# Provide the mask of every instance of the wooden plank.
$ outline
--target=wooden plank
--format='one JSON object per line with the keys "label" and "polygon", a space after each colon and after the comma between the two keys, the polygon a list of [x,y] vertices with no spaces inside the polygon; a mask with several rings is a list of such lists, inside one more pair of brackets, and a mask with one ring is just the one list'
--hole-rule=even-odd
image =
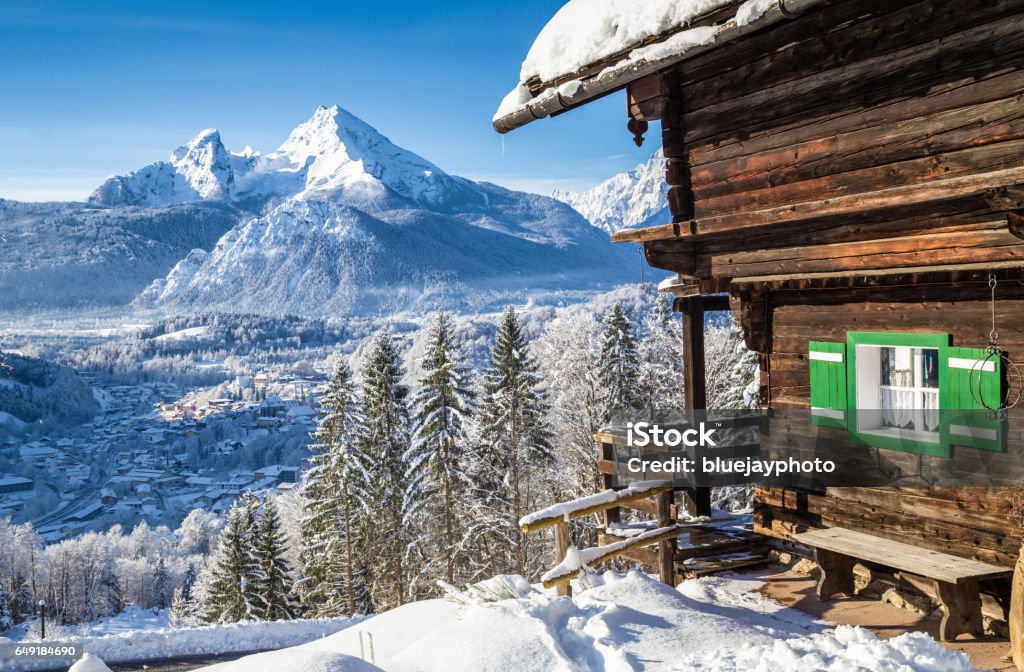
{"label": "wooden plank", "polygon": [[[658,567],[658,554],[657,550],[647,547],[642,548],[634,548],[621,552],[620,557],[654,568]],[[598,533],[598,546],[605,546],[628,538],[617,536],[613,534]]]}
{"label": "wooden plank", "polygon": [[1005,578],[1012,575],[1012,570],[903,543],[852,530],[833,527],[799,534],[794,537],[795,541],[809,547],[849,556],[953,584],[958,584],[985,579]]}
{"label": "wooden plank", "polygon": [[[760,287],[767,287],[773,290],[814,288],[823,289],[830,287],[850,288],[859,286],[868,287],[877,287],[879,279],[885,277],[889,286],[904,284],[912,286],[933,278],[935,283],[946,284],[959,279],[955,276],[961,276],[961,281],[983,279],[992,271],[1013,271],[1024,272],[1024,264],[1017,261],[1002,262],[979,264],[949,264],[893,269],[846,271],[838,273],[801,273],[756,277],[739,277],[732,280],[733,285],[755,284]],[[800,282],[807,283],[801,288]]]}
{"label": "wooden plank", "polygon": [[535,520],[520,526],[523,533],[531,533],[554,526],[566,520],[567,516],[570,520],[583,517],[652,497],[672,489],[672,485],[663,485],[639,491],[624,490],[611,493],[606,501],[574,510],[566,515],[560,514],[555,514]]}
{"label": "wooden plank", "polygon": [[665,224],[650,227],[620,230],[615,232],[611,235],[612,242],[620,243],[623,242],[643,242],[649,240],[677,237],[679,234],[679,228],[677,224]]}
{"label": "wooden plank", "polygon": [[[595,549],[603,552],[593,555],[587,566],[594,566],[618,556],[627,550],[649,546],[660,543],[661,541],[674,539],[678,533],[678,524],[668,527],[654,530],[644,538],[633,538],[619,542],[619,546]],[[550,588],[570,581],[578,575],[582,570],[571,570],[556,575],[544,580],[543,584],[545,588]]]}
{"label": "wooden plank", "polygon": [[697,167],[797,145],[842,134],[911,120],[925,115],[1006,98],[1017,94],[1021,89],[1024,72],[1016,69],[1004,74],[992,75],[978,79],[973,78],[939,87],[915,98],[890,101],[846,114],[811,120],[778,130],[768,130],[740,141],[707,144],[689,148],[691,162]]}
{"label": "wooden plank", "polygon": [[750,36],[725,48],[698,55],[681,66],[683,86],[687,88],[694,110],[732,95],[739,96],[767,87],[805,78],[809,75],[945,37],[953,39],[956,34],[978,25],[1002,19],[1020,10],[1014,0],[1006,0],[975,5],[966,13],[959,5],[929,1],[909,2],[902,0],[860,0],[856,2],[838,2],[805,15],[799,21],[779,24],[768,31]]}
{"label": "wooden plank", "polygon": [[783,272],[804,273],[913,267],[971,262],[1024,260],[1024,247],[1016,237],[1002,229],[913,236],[872,241],[823,245],[813,245],[717,255],[711,260],[714,275],[730,277],[775,276]]}
{"label": "wooden plank", "polygon": [[1000,187],[1024,184],[1024,166],[884,189],[868,192],[802,202],[759,210],[707,217],[694,220],[693,224],[697,235],[710,233],[736,231],[750,227],[763,226],[786,222],[796,222],[862,213],[867,211],[926,204],[973,196],[983,197],[987,191]]}
{"label": "wooden plank", "polygon": [[[746,95],[722,97],[714,103],[687,115],[690,133],[685,140],[688,144],[711,141],[720,134],[735,134],[736,121],[743,121],[743,127],[752,132],[767,124],[776,128],[791,120],[808,120],[842,110],[862,109],[864,97],[873,93],[876,100],[912,98],[927,92],[929,82],[966,78],[994,71],[990,44],[998,43],[1005,46],[1004,54],[1015,54],[1024,42],[1024,17],[1019,14],[978,26],[922,44],[878,54],[837,67],[813,72],[802,78],[765,87]],[[906,82],[906,86],[892,87],[891,82]]]}
{"label": "wooden plank", "polygon": [[[1004,127],[983,129],[977,132],[969,126],[958,127],[947,148],[939,137],[926,136],[916,143],[883,144],[881,150],[869,143],[857,148],[848,148],[846,156],[827,155],[819,159],[796,157],[800,148],[783,148],[778,155],[745,157],[732,172],[719,175],[695,175],[696,218],[700,219],[723,214],[758,210],[816,199],[832,198],[1018,167],[1024,150],[1024,118],[1017,110],[1002,112],[1011,119]],[[1009,207],[993,207],[992,210],[1005,210]],[[709,181],[701,184],[699,177]]]}

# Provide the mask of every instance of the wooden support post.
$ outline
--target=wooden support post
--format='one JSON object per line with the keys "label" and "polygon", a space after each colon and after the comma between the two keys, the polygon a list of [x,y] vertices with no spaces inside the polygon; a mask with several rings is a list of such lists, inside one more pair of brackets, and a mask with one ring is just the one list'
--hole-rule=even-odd
{"label": "wooden support post", "polygon": [[[660,541],[658,545],[659,578],[662,582],[674,587],[675,583],[674,563],[676,546],[675,538]],[[659,527],[667,527],[675,523],[672,514],[672,507],[673,491],[668,491],[657,495],[657,515]]]}
{"label": "wooden support post", "polygon": [[853,568],[856,560],[849,556],[818,548],[814,548],[814,557],[819,569],[820,574],[816,588],[816,594],[821,601],[829,601],[834,594],[841,593],[848,596],[854,595],[854,581]]}
{"label": "wooden support post", "polygon": [[936,580],[934,584],[943,614],[940,626],[940,640],[947,642],[953,641],[961,634],[970,634],[976,637],[983,636],[983,626],[980,595],[978,583],[974,581],[957,584]]}
{"label": "wooden support post", "polygon": [[[684,397],[687,410],[705,410],[707,405],[704,335],[704,300],[702,295],[682,298],[684,351]],[[698,516],[711,516],[710,488],[694,488],[687,494],[690,501],[688,508],[691,513]]]}
{"label": "wooden support post", "polygon": [[[555,552],[555,565],[560,564],[565,558],[570,544],[568,523],[563,522],[558,524],[554,528]],[[562,596],[571,596],[571,586],[570,582],[560,583],[556,588],[557,595]]]}
{"label": "wooden support post", "polygon": [[[604,526],[606,531],[614,524],[619,523],[621,518],[620,507],[614,507],[605,510],[603,513]],[[610,443],[601,443],[601,456],[603,460],[614,461],[614,444]],[[607,474],[602,474],[600,478],[602,482],[602,489],[607,490],[613,488],[614,482],[614,476]]]}

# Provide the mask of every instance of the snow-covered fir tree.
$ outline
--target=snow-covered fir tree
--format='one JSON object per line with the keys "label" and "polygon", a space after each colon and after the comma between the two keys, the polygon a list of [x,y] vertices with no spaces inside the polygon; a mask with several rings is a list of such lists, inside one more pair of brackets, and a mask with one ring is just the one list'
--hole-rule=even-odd
{"label": "snow-covered fir tree", "polygon": [[174,589],[171,602],[170,624],[174,627],[185,627],[195,623],[198,612],[194,591],[195,582],[197,577],[195,567],[190,563],[187,568],[181,584]]}
{"label": "snow-covered fir tree", "polygon": [[520,574],[526,574],[530,558],[526,540],[518,525],[518,520],[535,506],[534,469],[551,458],[551,437],[547,422],[547,400],[541,388],[541,379],[522,326],[514,308],[510,306],[504,312],[491,353],[491,364],[485,375],[484,394],[480,415],[483,443],[480,464],[486,469],[482,483],[483,490],[501,511],[502,516],[489,531],[491,554],[501,553],[503,544],[511,543],[511,548],[507,549],[512,569]]}
{"label": "snow-covered fir tree", "polygon": [[411,445],[411,435],[408,387],[401,382],[404,374],[399,351],[390,335],[383,331],[374,340],[362,371],[362,388],[361,405],[365,418],[365,431],[361,437],[362,451],[366,456],[366,485],[362,514],[368,519],[364,529],[362,552],[372,564],[370,594],[377,608],[387,609],[404,603],[408,597],[410,585],[420,572],[418,556],[412,552],[418,540],[417,517],[424,499],[420,481],[411,474],[408,461]]}
{"label": "snow-covered fir tree", "polygon": [[598,379],[601,385],[605,419],[607,421],[617,414],[640,408],[642,404],[641,377],[640,361],[632,325],[621,304],[617,302],[604,318],[601,340],[601,349],[598,364]]}
{"label": "snow-covered fir tree", "polygon": [[0,633],[10,629],[15,625],[10,605],[10,597],[4,587],[2,582],[0,582]]}
{"label": "snow-covered fir tree", "polygon": [[265,620],[282,620],[294,617],[295,608],[290,565],[285,558],[284,539],[277,508],[273,496],[264,497],[259,517],[253,552],[257,571],[254,583],[256,597],[258,601],[256,616]]}
{"label": "snow-covered fir tree", "polygon": [[166,608],[170,606],[171,596],[171,581],[167,566],[162,555],[158,560],[153,572],[153,596],[152,603],[155,608],[162,609]]}
{"label": "snow-covered fir tree", "polygon": [[350,367],[341,359],[321,401],[319,425],[314,435],[312,466],[304,475],[303,498],[304,514],[301,524],[301,550],[302,577],[296,587],[307,613],[315,617],[328,617],[370,611],[360,579],[366,574],[365,551],[359,541],[359,513],[366,493],[368,460],[362,450],[366,446],[360,439],[361,417],[358,398]]}
{"label": "snow-covered fir tree", "polygon": [[235,622],[252,616],[255,607],[250,600],[252,585],[257,571],[253,557],[251,538],[252,529],[248,504],[238,501],[231,509],[210,568],[211,573],[203,613],[205,620],[220,623]]}
{"label": "snow-covered fir tree", "polygon": [[467,463],[466,422],[474,403],[474,395],[470,385],[470,370],[463,362],[455,338],[453,321],[444,312],[438,312],[430,328],[428,347],[422,361],[423,377],[413,403],[416,411],[411,464],[417,474],[427,470],[431,484],[427,492],[429,512],[428,529],[432,538],[432,548],[441,555],[444,580],[451,584],[456,580],[457,567],[463,564],[467,540],[462,512],[466,493],[472,482]]}
{"label": "snow-covered fir tree", "polygon": [[648,418],[652,418],[659,412],[681,409],[684,405],[683,363],[684,359],[681,321],[672,314],[670,298],[658,294],[649,315],[644,318],[641,327],[641,336],[638,347],[641,375],[641,409]]}

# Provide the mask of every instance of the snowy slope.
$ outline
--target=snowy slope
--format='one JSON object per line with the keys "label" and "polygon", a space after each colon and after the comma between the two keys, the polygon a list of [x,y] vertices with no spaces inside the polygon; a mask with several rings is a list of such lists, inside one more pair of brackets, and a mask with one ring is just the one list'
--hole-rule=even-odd
{"label": "snowy slope", "polygon": [[665,223],[671,220],[665,198],[667,187],[665,180],[665,159],[663,153],[659,148],[648,161],[631,171],[618,174],[588,190],[579,192],[555,191],[553,197],[570,205],[595,226],[611,234],[618,230]]}
{"label": "snowy slope", "polygon": [[559,598],[532,590],[520,599],[457,606],[444,600],[418,601],[371,618],[355,627],[292,649],[248,657],[243,667],[223,665],[206,668],[207,672],[233,672],[237,669],[299,672],[312,651],[358,657],[372,635],[375,665],[386,672],[675,672],[679,671],[758,672],[817,672],[824,669],[835,672],[971,672],[966,655],[946,650],[925,634],[916,633],[881,642],[867,630],[843,626],[830,631],[828,625],[763,598],[755,591],[759,583],[734,576],[687,581],[676,590],[634,571],[624,576],[611,573],[593,579],[596,587],[578,592],[574,598]]}

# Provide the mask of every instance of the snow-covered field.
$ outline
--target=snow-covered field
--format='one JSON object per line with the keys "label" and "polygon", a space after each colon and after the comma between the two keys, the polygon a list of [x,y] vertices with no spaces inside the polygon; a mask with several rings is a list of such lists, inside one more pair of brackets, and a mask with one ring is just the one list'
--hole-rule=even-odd
{"label": "snow-covered field", "polygon": [[571,598],[560,598],[509,582],[522,597],[496,602],[433,600],[409,604],[374,617],[334,635],[290,649],[247,657],[237,661],[203,668],[203,672],[477,672],[702,672],[811,672],[965,672],[973,669],[964,655],[945,649],[925,634],[913,633],[882,642],[865,629],[843,626],[835,628],[770,601],[755,592],[761,581],[737,576],[689,580],[674,590],[638,572],[591,577],[593,586]]}
{"label": "snow-covered field", "polygon": [[[78,628],[78,632],[60,636],[59,641],[69,645],[74,644],[79,650],[93,654],[103,661],[112,663],[116,662],[149,660],[153,661],[186,656],[265,650],[293,646],[334,634],[360,621],[346,618],[298,620],[277,622],[245,622],[233,624],[178,628],[167,627],[165,613],[140,612],[130,611],[113,618],[91,624],[87,630],[83,627]],[[54,660],[21,659],[17,660],[0,660],[0,671],[5,672],[19,672],[54,668]],[[58,640],[48,632],[47,642]]]}

